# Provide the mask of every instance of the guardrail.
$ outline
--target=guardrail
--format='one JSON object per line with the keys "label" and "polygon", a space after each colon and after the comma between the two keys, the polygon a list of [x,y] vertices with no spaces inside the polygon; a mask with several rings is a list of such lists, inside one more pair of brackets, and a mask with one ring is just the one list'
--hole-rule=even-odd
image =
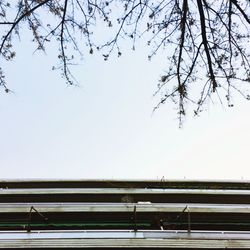
{"label": "guardrail", "polygon": [[219,182],[161,181],[54,181],[0,181],[0,248],[32,248],[36,249],[45,248],[91,248],[95,249],[106,248],[118,249],[123,248],[135,249],[144,248],[184,249],[188,248],[205,249],[231,248],[235,249],[250,248],[250,182]]}

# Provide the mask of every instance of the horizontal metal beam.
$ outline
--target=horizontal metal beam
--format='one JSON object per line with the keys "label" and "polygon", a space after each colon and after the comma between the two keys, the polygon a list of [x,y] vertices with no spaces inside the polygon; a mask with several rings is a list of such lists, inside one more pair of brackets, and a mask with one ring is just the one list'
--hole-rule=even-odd
{"label": "horizontal metal beam", "polygon": [[42,239],[40,240],[4,240],[0,241],[0,249],[22,249],[26,248],[33,249],[44,249],[48,248],[65,249],[76,249],[105,248],[103,249],[112,248],[123,248],[130,249],[132,248],[139,249],[202,249],[250,249],[250,240],[200,240],[178,239],[167,239],[161,240],[157,239],[151,240],[153,239],[114,239],[116,240],[110,239],[56,239],[46,240]]}
{"label": "horizontal metal beam", "polygon": [[73,249],[82,248],[127,248],[129,249],[134,248],[147,249],[145,248],[158,249],[158,248],[165,249],[196,249],[194,248],[203,249],[223,249],[227,248],[232,249],[250,249],[250,241],[249,232],[245,233],[226,233],[219,232],[215,233],[209,232],[193,232],[189,233],[185,232],[159,232],[88,232],[60,232],[42,233],[38,232],[28,233],[0,233],[0,249],[23,248],[69,248]]}
{"label": "horizontal metal beam", "polygon": [[194,230],[189,233],[185,230],[139,230],[135,232],[128,230],[74,230],[70,231],[56,230],[47,230],[42,231],[34,231],[30,232],[22,231],[16,232],[4,231],[0,233],[0,240],[21,240],[30,239],[34,240],[41,239],[204,239],[225,240],[229,239],[240,240],[250,240],[250,231],[208,231]]}
{"label": "horizontal metal beam", "polygon": [[216,189],[250,189],[250,180],[187,180],[183,180],[165,179],[164,177],[158,180],[142,179],[116,179],[118,180],[110,179],[32,179],[0,179],[0,188],[32,188],[56,187],[61,188],[65,187],[92,188],[111,188],[109,187],[123,188],[127,187],[132,188],[181,188],[193,188]]}
{"label": "horizontal metal beam", "polygon": [[132,213],[136,205],[136,213],[145,212],[170,212],[179,213],[183,211],[186,206],[188,208],[184,211],[186,212],[188,211],[192,213],[250,213],[250,205],[246,204],[227,204],[225,205],[221,204],[217,204],[179,203],[0,203],[0,213],[29,213],[32,206],[38,211],[42,213],[49,213],[78,212],[127,212]]}
{"label": "horizontal metal beam", "polygon": [[124,180],[120,179],[116,180],[86,179],[69,180],[49,179],[36,179],[32,180],[28,179],[10,180],[0,180],[0,188],[27,188],[25,189],[34,188],[153,188],[170,189],[174,188],[179,189],[179,188],[188,189],[220,189],[227,190],[225,189],[242,190],[250,190],[250,181],[242,181],[208,180],[168,180],[164,178],[158,180]]}
{"label": "horizontal metal beam", "polygon": [[212,190],[206,189],[164,189],[130,188],[74,188],[31,188],[29,189],[0,189],[0,196],[5,195],[35,195],[66,194],[70,195],[71,194],[114,194],[112,195],[118,194],[122,194],[126,195],[131,194],[148,194],[152,195],[159,194],[185,194],[196,195],[194,194],[203,195],[243,195],[250,196],[250,190],[232,190],[210,189]]}

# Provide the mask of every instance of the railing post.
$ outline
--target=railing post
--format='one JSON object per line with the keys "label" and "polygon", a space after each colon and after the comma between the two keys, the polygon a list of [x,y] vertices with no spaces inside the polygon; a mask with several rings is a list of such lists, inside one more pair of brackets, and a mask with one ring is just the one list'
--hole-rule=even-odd
{"label": "railing post", "polygon": [[191,217],[190,210],[188,207],[187,209],[188,217],[187,215],[188,219],[188,232],[190,235],[191,231]]}
{"label": "railing post", "polygon": [[136,206],[135,204],[133,214],[134,228],[135,233],[137,230],[137,217],[136,210]]}

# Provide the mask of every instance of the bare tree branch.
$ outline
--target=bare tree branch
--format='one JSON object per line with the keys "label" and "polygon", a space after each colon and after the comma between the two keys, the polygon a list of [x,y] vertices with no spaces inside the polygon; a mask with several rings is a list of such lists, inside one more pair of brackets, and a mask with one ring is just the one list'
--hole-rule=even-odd
{"label": "bare tree branch", "polygon": [[[186,112],[188,104],[197,115],[203,110],[205,105],[210,102],[213,96],[218,98],[219,102],[226,100],[228,106],[232,106],[232,93],[241,94],[245,99],[250,99],[249,89],[250,75],[250,34],[249,27],[250,21],[248,0],[163,0],[159,1],[151,0],[26,0],[16,0],[10,3],[5,0],[1,0],[0,5],[0,31],[0,60],[13,60],[16,54],[13,39],[20,36],[24,26],[28,27],[34,42],[37,46],[37,50],[45,50],[50,42],[57,45],[59,64],[51,68],[61,70],[62,75],[68,84],[74,84],[75,80],[71,72],[71,65],[77,62],[77,58],[82,56],[86,53],[92,54],[99,51],[106,61],[115,50],[118,56],[122,55],[123,42],[125,38],[130,41],[134,50],[138,39],[142,39],[150,49],[148,59],[160,53],[166,63],[165,71],[161,74],[154,96],[160,96],[154,110],[158,109],[161,105],[169,101],[176,105],[179,122],[182,123],[182,119]],[[108,38],[101,41],[95,40],[96,24],[102,25]],[[3,69],[3,63],[1,63],[0,72],[0,85],[9,93]]]}
{"label": "bare tree branch", "polygon": [[198,9],[199,11],[201,28],[202,42],[205,49],[207,60],[209,70],[210,78],[213,87],[213,91],[215,91],[217,87],[217,83],[215,77],[213,68],[212,63],[212,62],[209,50],[209,46],[207,38],[207,34],[206,27],[204,11],[203,9],[202,2],[201,0],[197,0]]}

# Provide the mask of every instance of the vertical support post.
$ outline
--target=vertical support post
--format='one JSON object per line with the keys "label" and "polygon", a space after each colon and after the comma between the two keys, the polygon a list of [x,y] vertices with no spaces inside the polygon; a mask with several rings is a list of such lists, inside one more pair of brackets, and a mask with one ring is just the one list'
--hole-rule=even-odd
{"label": "vertical support post", "polygon": [[136,233],[137,229],[137,219],[136,208],[136,204],[134,207],[133,217],[134,223],[134,230]]}
{"label": "vertical support post", "polygon": [[191,231],[191,216],[189,208],[187,209],[188,215],[188,232],[190,235]]}
{"label": "vertical support post", "polygon": [[31,206],[28,217],[27,231],[28,232],[32,231],[31,230],[31,225],[30,227],[32,216],[32,214],[33,206]]}

